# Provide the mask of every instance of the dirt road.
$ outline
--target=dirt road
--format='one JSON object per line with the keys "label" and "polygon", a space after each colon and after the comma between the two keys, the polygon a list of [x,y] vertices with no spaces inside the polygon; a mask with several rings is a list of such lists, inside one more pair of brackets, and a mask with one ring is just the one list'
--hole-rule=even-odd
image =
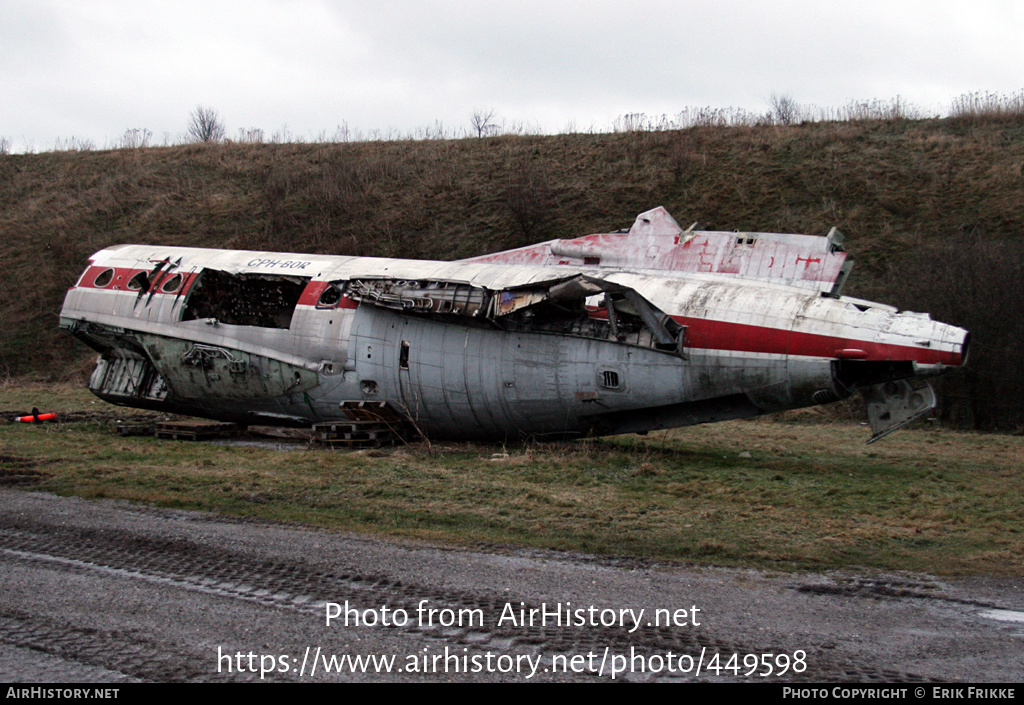
{"label": "dirt road", "polygon": [[11,681],[489,681],[699,680],[704,681],[1024,681],[1024,596],[1021,578],[938,579],[921,575],[845,574],[815,575],[669,565],[510,549],[471,550],[341,534],[185,512],[0,489],[0,680]]}

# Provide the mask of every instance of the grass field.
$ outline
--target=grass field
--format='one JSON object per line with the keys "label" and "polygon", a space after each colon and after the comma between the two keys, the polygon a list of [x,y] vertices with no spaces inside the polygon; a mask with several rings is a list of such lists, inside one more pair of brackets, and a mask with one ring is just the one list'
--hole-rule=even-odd
{"label": "grass field", "polygon": [[92,498],[118,498],[160,506],[211,510],[229,515],[288,521],[348,531],[416,538],[478,546],[510,545],[585,552],[621,557],[791,569],[867,567],[949,574],[1024,575],[1024,517],[1020,511],[1024,485],[1024,438],[921,428],[899,432],[872,446],[863,444],[871,433],[857,422],[823,422],[816,415],[734,422],[650,434],[554,444],[435,444],[357,451],[231,445],[117,436],[114,423],[138,412],[107,405],[80,388],[0,385],[0,413],[6,416],[35,407],[86,418],[82,421],[35,425],[0,422],[0,484]]}

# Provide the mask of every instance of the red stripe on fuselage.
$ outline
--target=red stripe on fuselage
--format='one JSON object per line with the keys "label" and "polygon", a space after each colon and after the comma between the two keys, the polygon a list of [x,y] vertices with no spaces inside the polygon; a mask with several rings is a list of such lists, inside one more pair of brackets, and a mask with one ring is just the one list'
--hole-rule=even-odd
{"label": "red stripe on fuselage", "polygon": [[[137,295],[140,290],[127,288],[127,283],[140,272],[144,273],[148,276],[152,270],[139,268],[100,266],[90,265],[73,288],[98,289],[112,291],[122,291]],[[170,271],[158,273],[155,278],[157,286],[154,292],[150,287],[145,293],[173,296],[185,295],[197,275],[193,272],[170,270]],[[98,276],[104,272],[113,269],[113,274],[109,282],[104,286],[97,286],[95,282]],[[182,277],[180,285],[171,291],[167,291],[163,288],[173,277],[178,275]]]}
{"label": "red stripe on fuselage", "polygon": [[316,306],[319,298],[328,287],[330,283],[326,281],[310,281],[299,297],[298,301],[298,305],[311,306]]}
{"label": "red stripe on fuselage", "polygon": [[923,364],[961,365],[962,353],[911,346],[881,343],[871,341],[810,333],[760,326],[697,318],[672,316],[678,323],[687,327],[685,345],[689,348],[829,358],[836,358],[838,350],[855,348],[866,352],[865,360],[882,361],[914,361]]}
{"label": "red stripe on fuselage", "polygon": [[359,303],[347,296],[341,296],[337,303],[328,305],[320,304],[319,300],[323,293],[331,286],[331,282],[325,281],[311,281],[302,293],[298,301],[298,305],[303,306],[313,306],[319,309],[330,309],[334,308],[349,309],[355,309]]}

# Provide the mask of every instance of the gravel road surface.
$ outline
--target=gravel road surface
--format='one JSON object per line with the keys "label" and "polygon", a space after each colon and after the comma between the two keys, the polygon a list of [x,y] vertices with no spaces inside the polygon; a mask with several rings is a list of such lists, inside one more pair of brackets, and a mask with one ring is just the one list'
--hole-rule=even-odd
{"label": "gravel road surface", "polygon": [[571,554],[487,547],[477,550],[343,534],[278,524],[7,489],[0,491],[0,676],[4,682],[261,681],[776,681],[817,682],[1024,681],[1024,578],[941,579],[925,575],[868,573],[802,574],[674,565]]}

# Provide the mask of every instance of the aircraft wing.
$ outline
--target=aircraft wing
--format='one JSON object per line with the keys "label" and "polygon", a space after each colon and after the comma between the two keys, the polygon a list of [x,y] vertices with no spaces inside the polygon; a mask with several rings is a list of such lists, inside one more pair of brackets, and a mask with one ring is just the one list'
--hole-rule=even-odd
{"label": "aircraft wing", "polygon": [[700,231],[693,226],[684,231],[666,210],[660,206],[639,215],[629,231],[595,234],[572,239],[558,239],[520,248],[461,260],[467,262],[544,265],[569,265],[685,273],[700,272],[777,283],[825,292],[838,297],[853,264],[842,246],[842,234],[834,228],[827,236],[767,233]]}

